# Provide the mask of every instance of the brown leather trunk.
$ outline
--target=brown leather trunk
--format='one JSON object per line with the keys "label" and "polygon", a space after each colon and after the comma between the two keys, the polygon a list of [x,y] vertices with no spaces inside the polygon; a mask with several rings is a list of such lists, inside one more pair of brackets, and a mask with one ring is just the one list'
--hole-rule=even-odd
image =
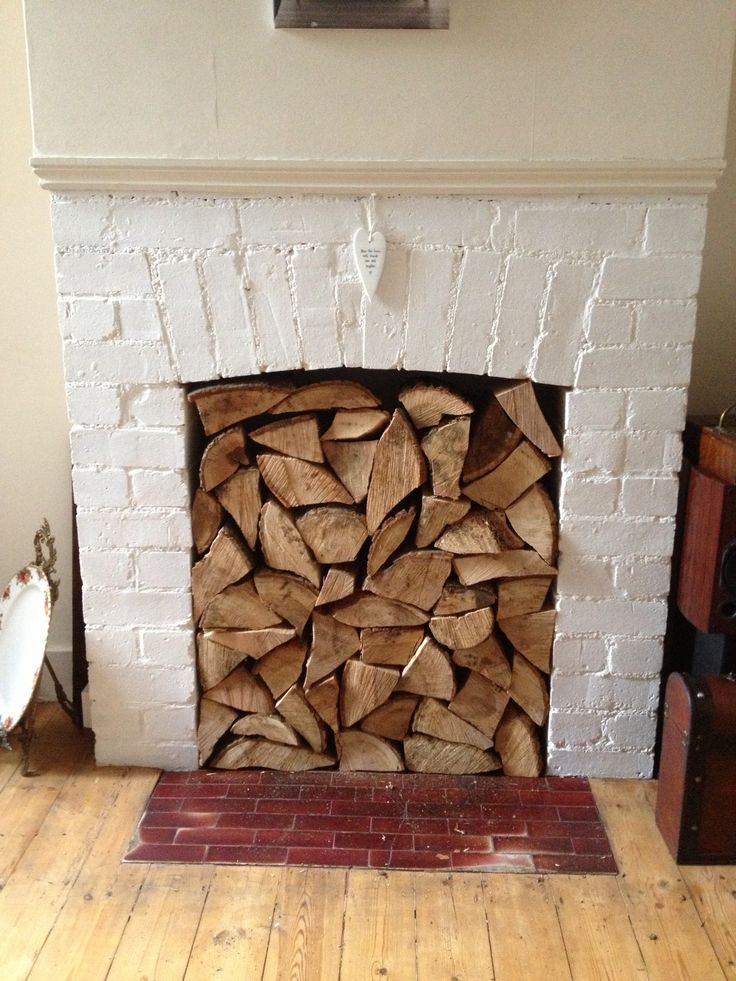
{"label": "brown leather trunk", "polygon": [[668,678],[665,695],[665,716],[656,811],[656,823],[675,860],[682,864],[736,864],[736,677],[720,675],[697,677],[675,673]]}

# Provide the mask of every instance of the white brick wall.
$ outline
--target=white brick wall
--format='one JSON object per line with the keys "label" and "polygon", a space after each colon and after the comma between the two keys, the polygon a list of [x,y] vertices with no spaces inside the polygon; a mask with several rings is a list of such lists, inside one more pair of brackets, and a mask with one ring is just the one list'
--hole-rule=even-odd
{"label": "white brick wall", "polygon": [[705,218],[703,199],[606,200],[554,197],[530,200],[392,196],[375,200],[375,222],[389,240],[384,277],[373,304],[364,300],[350,254],[354,228],[367,224],[371,202],[357,197],[204,198],[182,195],[159,198],[78,193],[53,197],[60,326],[63,334],[86,615],[92,714],[99,762],[195,767],[196,675],[189,591],[191,537],[183,383],[299,368],[360,367],[463,372],[532,379],[568,387],[560,504],[561,550],[548,765],[550,772],[625,776],[650,775],[676,494]]}

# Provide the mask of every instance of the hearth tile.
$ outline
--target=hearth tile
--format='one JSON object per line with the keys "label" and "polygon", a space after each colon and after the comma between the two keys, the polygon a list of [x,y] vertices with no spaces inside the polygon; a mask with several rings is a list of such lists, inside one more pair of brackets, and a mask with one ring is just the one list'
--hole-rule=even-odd
{"label": "hearth tile", "polygon": [[490,836],[471,836],[455,834],[444,835],[433,835],[415,834],[414,839],[414,849],[418,851],[436,851],[440,852],[451,851],[460,851],[470,849],[477,852],[493,851],[492,840]]}
{"label": "hearth tile", "polygon": [[535,869],[541,873],[591,874],[596,873],[616,874],[618,871],[614,856],[562,855],[545,854],[534,856]]}
{"label": "hearth tile", "polygon": [[339,800],[332,802],[330,813],[334,815],[362,815],[369,817],[374,815],[379,817],[404,816],[407,805],[402,801],[380,802],[346,801]]}
{"label": "hearth tile", "polygon": [[255,846],[248,846],[212,845],[207,848],[206,861],[216,864],[268,865],[285,865],[287,860],[287,849],[283,847]]}
{"label": "hearth tile", "polygon": [[173,812],[181,810],[185,797],[176,798],[152,796],[148,801],[147,808],[148,812],[161,811]]}
{"label": "hearth tile", "polygon": [[347,786],[321,786],[311,785],[302,789],[300,795],[303,799],[326,800],[370,800],[370,788],[359,788]]}
{"label": "hearth tile", "polygon": [[367,850],[353,849],[329,848],[325,849],[302,847],[293,847],[288,850],[287,865],[307,865],[331,867],[367,867],[369,862],[369,854]]}
{"label": "hearth tile", "polygon": [[187,798],[185,802],[187,811],[198,813],[213,813],[234,812],[241,813],[254,810],[256,801],[247,799],[248,798],[208,797],[193,796]]}
{"label": "hearth tile", "polygon": [[[406,805],[406,811],[407,817],[451,817],[458,809],[444,801],[417,801],[409,800]],[[471,817],[480,817],[482,812],[480,804],[473,804],[469,803],[463,805],[462,810],[464,815]]]}
{"label": "hearth tile", "polygon": [[[569,838],[561,837],[526,837],[524,841],[524,850],[534,854],[541,853],[562,854],[574,852],[572,842]],[[520,837],[498,837],[494,836],[493,840],[496,852],[519,851],[520,847]]]}
{"label": "hearth tile", "polygon": [[454,869],[469,871],[520,872],[535,872],[535,865],[533,856],[523,853],[516,854],[511,852],[505,853],[477,852],[470,851],[452,853],[452,865]]}
{"label": "hearth tile", "polygon": [[174,842],[175,837],[179,830],[177,827],[166,827],[160,828],[140,826],[137,830],[137,836],[139,844],[170,844]]}
{"label": "hearth tile", "polygon": [[520,796],[518,790],[500,788],[496,789],[492,788],[480,789],[477,793],[473,793],[470,799],[489,806],[506,805],[517,807],[521,806]]}
{"label": "hearth tile", "polygon": [[573,847],[576,854],[587,855],[607,855],[611,853],[610,846],[607,839],[600,836],[592,837],[574,838],[572,840]]}
{"label": "hearth tile", "polygon": [[187,828],[179,829],[176,838],[176,844],[225,845],[250,845],[254,843],[255,833],[254,829],[242,828],[213,827],[215,828]]}
{"label": "hearth tile", "polygon": [[554,806],[596,806],[592,793],[588,791],[541,790],[520,790],[520,803],[524,806],[528,805],[537,806],[548,804]]}
{"label": "hearth tile", "polygon": [[449,823],[451,830],[462,835],[516,835],[523,836],[527,834],[528,830],[526,822],[522,819],[500,818],[492,819],[488,818],[468,819],[463,817]]}
{"label": "hearth tile", "polygon": [[144,815],[141,823],[141,827],[213,827],[217,822],[218,815],[216,812],[206,813],[178,812],[152,812]]}
{"label": "hearth tile", "polygon": [[447,818],[429,818],[417,817],[409,819],[405,819],[386,817],[372,817],[370,823],[370,831],[378,833],[386,833],[409,834],[417,833],[436,834],[447,834],[450,829],[450,823]]}
{"label": "hearth tile", "polygon": [[206,847],[202,845],[175,844],[142,844],[132,849],[124,858],[124,862],[164,862],[199,863],[205,860]]}
{"label": "hearth tile", "polygon": [[294,799],[285,800],[281,799],[259,799],[256,806],[256,811],[260,813],[319,814],[329,814],[331,805],[329,800],[325,801]]}
{"label": "hearth tile", "polygon": [[363,831],[364,832],[335,833],[335,848],[372,849],[384,849],[389,850],[395,848],[411,850],[414,844],[414,835],[391,832],[385,832]]}
{"label": "hearth tile", "polygon": [[[578,791],[576,790],[589,791],[590,789],[587,777],[562,776],[548,776],[543,778],[544,785],[547,789],[555,790]],[[526,787],[525,789],[533,791],[535,787]]]}
{"label": "hearth tile", "polygon": [[221,815],[217,822],[217,827],[244,827],[256,829],[289,829],[294,826],[295,815],[287,813],[262,813],[258,812],[240,813],[229,812]]}
{"label": "hearth tile", "polygon": [[292,786],[281,784],[271,786],[249,783],[247,784],[232,784],[228,786],[228,798],[278,799],[291,800],[299,798],[303,789],[297,785]]}
{"label": "hearth tile", "polygon": [[452,856],[450,852],[443,852],[435,853],[427,851],[417,852],[410,850],[389,850],[378,849],[370,851],[370,867],[394,869],[447,869],[452,868]]}
{"label": "hearth tile", "polygon": [[200,771],[168,771],[161,774],[159,781],[157,786],[163,786],[171,784],[185,784],[189,783],[197,776]]}
{"label": "hearth tile", "polygon": [[557,808],[559,820],[563,822],[574,822],[599,821],[598,809],[594,806],[571,807],[567,806]]}
{"label": "hearth tile", "polygon": [[368,818],[362,816],[324,815],[294,815],[294,828],[298,830],[329,830],[337,832],[361,832],[366,830],[370,822]]}
{"label": "hearth tile", "polygon": [[333,847],[335,833],[331,831],[325,831],[294,829],[285,830],[271,829],[260,829],[255,832],[254,844],[259,845],[320,848],[328,849]]}
{"label": "hearth tile", "polygon": [[[225,797],[228,791],[228,785],[223,783],[208,785],[198,784],[195,791],[194,789],[187,794],[188,798],[196,794],[196,798],[218,798]],[[182,788],[180,784],[165,784],[157,788],[156,793],[157,798],[182,798]]]}
{"label": "hearth tile", "polygon": [[[557,817],[557,809],[549,806],[534,807],[530,806],[483,804],[480,807],[482,817],[492,820],[505,819],[520,820],[544,820],[555,821]],[[464,811],[463,817],[470,816]]]}

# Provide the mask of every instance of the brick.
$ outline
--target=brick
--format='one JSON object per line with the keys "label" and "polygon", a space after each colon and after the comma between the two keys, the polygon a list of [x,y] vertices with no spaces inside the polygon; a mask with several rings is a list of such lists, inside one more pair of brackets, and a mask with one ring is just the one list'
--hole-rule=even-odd
{"label": "brick", "polygon": [[66,339],[71,339],[77,341],[91,341],[104,340],[113,336],[117,329],[114,304],[111,300],[92,298],[81,298],[73,300],[59,302],[59,317],[62,336]]}
{"label": "brick", "polygon": [[465,257],[460,274],[457,299],[452,327],[446,370],[479,374],[484,371],[488,355],[501,265],[501,256],[493,253],[469,251]]}
{"label": "brick", "polygon": [[189,551],[145,551],[138,553],[136,560],[137,575],[139,588],[148,589],[189,590],[191,582],[191,557]]}
{"label": "brick", "polygon": [[358,367],[362,365],[362,356],[363,334],[361,309],[363,293],[362,288],[358,282],[337,282],[336,287],[336,313],[338,325],[338,336],[342,351],[343,364],[347,367]]}
{"label": "brick", "polygon": [[184,431],[178,430],[137,429],[122,428],[113,432],[110,437],[111,457],[114,466],[171,469],[182,469],[187,463]]}
{"label": "brick", "polygon": [[624,480],[623,487],[622,502],[624,513],[628,515],[637,516],[667,517],[675,514],[677,507],[677,503],[679,488],[679,480],[674,476],[669,477],[651,478],[627,476]]}
{"label": "brick", "polygon": [[445,350],[452,299],[452,288],[459,262],[459,253],[448,251],[428,251],[413,249],[410,256],[406,336],[403,367],[408,370],[443,371],[445,363]]}
{"label": "brick", "polygon": [[660,597],[666,597],[669,593],[671,582],[671,563],[667,560],[652,560],[631,558],[618,561],[614,571],[614,580],[617,591],[628,598],[633,599],[640,599]]}
{"label": "brick", "polygon": [[162,344],[142,343],[119,343],[114,341],[105,343],[64,343],[64,359],[65,375],[68,383],[97,384],[113,385],[130,383],[153,384],[175,381],[175,376],[167,349]]}
{"label": "brick", "polygon": [[186,422],[186,398],[184,392],[179,386],[170,385],[168,386],[147,386],[130,391],[126,400],[129,421],[140,426],[163,427],[184,426]]}
{"label": "brick", "polygon": [[559,564],[559,572],[557,582],[558,596],[580,596],[605,598],[611,596],[614,591],[613,569],[610,561],[599,559],[578,558],[573,556],[563,555]]}
{"label": "brick", "polygon": [[196,736],[196,707],[192,705],[184,705],[143,711],[143,737],[155,741],[161,740],[181,742],[194,740]]}
{"label": "brick", "polygon": [[654,256],[629,258],[615,256],[604,259],[599,295],[603,299],[688,299],[696,296],[699,286],[701,263],[701,256],[682,256],[664,257]]}
{"label": "brick", "polygon": [[481,247],[489,244],[491,226],[496,218],[497,206],[493,202],[466,197],[442,197],[428,196],[416,197],[397,195],[389,197],[381,197],[376,200],[376,228],[382,231],[389,241],[420,245],[432,245],[462,247]]}
{"label": "brick", "polygon": [[694,206],[669,206],[649,208],[646,221],[645,252],[650,254],[659,252],[672,253],[681,253],[685,252],[702,253],[705,237],[707,212],[705,204]]}
{"label": "brick", "polygon": [[582,746],[599,742],[602,738],[602,716],[592,713],[572,712],[568,713],[556,711],[552,711],[549,718],[548,738],[555,746]]}
{"label": "brick", "polygon": [[76,513],[80,548],[157,547],[190,547],[192,542],[189,515],[186,511],[148,511],[140,510],[94,511],[79,508]]}
{"label": "brick", "polygon": [[694,301],[684,303],[646,303],[641,305],[636,312],[636,340],[638,344],[655,345],[692,344],[695,336],[697,305]]}
{"label": "brick", "polygon": [[257,355],[252,324],[243,282],[243,264],[241,256],[227,255],[210,255],[202,262],[212,326],[215,333],[218,370],[223,377],[254,374],[258,371]]}
{"label": "brick", "polygon": [[627,422],[627,428],[631,430],[644,430],[655,431],[660,430],[673,433],[680,433],[684,428],[687,405],[687,388],[666,389],[633,391],[629,395],[629,404]]}
{"label": "brick", "polygon": [[161,668],[177,668],[194,670],[195,660],[194,638],[191,631],[183,629],[174,631],[168,630],[155,630],[143,629],[140,634],[141,650],[141,655],[144,660]]}
{"label": "brick", "polygon": [[402,248],[388,248],[382,278],[373,300],[366,306],[365,315],[362,367],[372,369],[389,369],[400,367],[405,341],[404,326],[407,300],[409,252]]}
{"label": "brick", "polygon": [[121,298],[118,304],[121,334],[124,340],[143,341],[162,341],[162,328],[157,304],[154,300],[144,299],[129,299]]}
{"label": "brick", "polygon": [[572,385],[575,373],[575,362],[582,343],[586,307],[592,292],[596,269],[594,265],[559,262],[555,266],[532,372],[532,377],[543,384]]}
{"label": "brick", "polygon": [[651,711],[656,710],[659,693],[659,678],[622,678],[609,675],[565,676],[555,673],[551,682],[551,701],[559,710],[568,707],[577,710],[584,708],[594,708],[611,712],[624,708]]}
{"label": "brick", "polygon": [[135,575],[132,552],[122,549],[115,550],[80,550],[79,554],[81,575],[85,586],[101,587],[119,589],[131,588],[134,584]]}
{"label": "brick", "polygon": [[620,676],[655,675],[661,670],[663,659],[663,644],[661,638],[641,639],[643,638],[614,637],[611,642],[609,656],[609,669],[612,674]]}
{"label": "brick", "polygon": [[589,205],[577,208],[567,203],[556,207],[523,207],[518,210],[516,221],[516,248],[529,251],[568,252],[577,253],[611,251],[622,251],[632,249],[641,239],[643,231],[645,212],[643,207],[623,207],[619,205]]}
{"label": "brick", "polygon": [[112,467],[111,444],[111,431],[77,426],[72,426],[70,433],[71,462],[75,466],[89,466]]}
{"label": "brick", "polygon": [[630,345],[625,347],[599,349],[583,352],[580,361],[575,384],[579,387],[614,387],[627,388],[687,385],[690,377],[692,349],[688,346],[673,348],[659,348]]}
{"label": "brick", "polygon": [[51,194],[51,219],[55,246],[60,249],[86,246],[93,247],[112,243],[114,238],[112,223],[112,204],[108,195],[100,196],[83,194],[67,195]]}
{"label": "brick", "polygon": [[295,326],[286,257],[282,252],[249,252],[246,256],[246,264],[254,321],[254,328],[261,367],[267,371],[284,370],[301,367],[302,358]]}
{"label": "brick", "polygon": [[536,339],[541,326],[542,306],[546,291],[546,284],[549,264],[547,260],[533,257],[512,255],[508,262],[495,332],[495,339],[491,350],[490,373],[502,377],[527,377]]}
{"label": "brick", "polygon": [[573,600],[563,595],[558,604],[557,630],[564,633],[602,633],[628,635],[639,634],[647,636],[657,636],[664,633],[667,611],[666,604],[662,601],[643,601],[637,602],[615,599],[605,601],[597,600],[577,599]]}
{"label": "brick", "polygon": [[120,392],[116,387],[84,386],[68,384],[66,388],[66,398],[68,414],[71,422],[79,426],[91,426],[110,427],[119,425],[121,420],[121,405]]}
{"label": "brick", "polygon": [[126,507],[130,501],[127,474],[123,469],[107,469],[97,470],[75,466],[72,472],[75,504],[82,507],[107,507],[111,508]]}
{"label": "brick", "polygon": [[132,496],[133,502],[136,506],[148,507],[159,507],[188,508],[190,503],[189,474],[185,470],[131,470],[130,475]]}
{"label": "brick", "polygon": [[157,270],[163,292],[174,356],[178,369],[178,376],[181,381],[194,381],[211,378],[215,375],[214,344],[205,313],[195,260],[178,258],[158,263]]}
{"label": "brick", "polygon": [[621,470],[624,460],[627,447],[626,435],[619,432],[594,431],[596,432],[568,433],[565,438],[563,452],[563,469],[575,473],[615,473]]}
{"label": "brick", "polygon": [[[126,739],[121,742],[121,735],[115,734],[109,737],[96,730],[95,747],[95,758],[98,764],[107,766],[130,765],[144,767],[152,767],[169,771],[190,771],[196,769],[199,765],[197,744],[181,743],[142,743],[136,740]],[[175,860],[183,861],[199,860],[203,850],[200,846],[171,846],[175,850]],[[166,857],[157,854],[159,860],[165,861]],[[161,846],[145,846],[160,848]]]}
{"label": "brick", "polygon": [[628,344],[632,341],[633,329],[633,309],[629,306],[616,306],[609,304],[595,304],[590,311],[590,318],[588,330],[588,339],[591,344],[598,346],[607,346]]}
{"label": "brick", "polygon": [[[551,746],[548,751],[547,772],[561,776],[583,774],[596,778],[625,778],[650,779],[653,771],[653,754],[648,752],[614,751],[605,753],[599,749],[593,750],[575,750],[561,749]],[[579,862],[581,857],[575,856],[575,863]]]}
{"label": "brick", "polygon": [[573,391],[566,394],[566,429],[571,430],[577,429],[596,430],[615,430],[623,425],[625,418],[626,394],[619,391]]}
{"label": "brick", "polygon": [[130,624],[145,625],[172,626],[186,623],[191,620],[191,597],[187,591],[169,592],[145,592],[130,590],[83,589],[83,597],[85,622],[93,625],[118,626],[122,627]]}
{"label": "brick", "polygon": [[200,249],[231,248],[236,247],[239,228],[235,204],[227,199],[219,199],[214,204],[197,200],[186,200],[179,197],[170,200],[160,199],[153,201],[149,199],[116,199],[114,207],[115,224],[119,244],[126,248]]}
{"label": "brick", "polygon": [[668,557],[671,553],[674,535],[674,521],[651,520],[617,517],[601,521],[595,518],[567,517],[560,525],[560,548],[563,553],[569,551],[576,555],[598,556],[631,555]]}
{"label": "brick", "polygon": [[[112,629],[102,628],[98,630],[92,627],[88,627],[85,632],[86,650],[86,656],[89,663],[97,663],[114,664],[125,667],[138,659],[139,649],[138,633],[128,625],[125,629]],[[85,553],[80,552],[80,556]]]}
{"label": "brick", "polygon": [[621,486],[620,480],[609,478],[582,478],[576,475],[574,479],[570,473],[564,473],[560,495],[560,506],[563,511],[579,515],[610,515],[616,512]]}
{"label": "brick", "polygon": [[305,368],[323,368],[340,367],[342,360],[338,337],[334,298],[335,254],[332,248],[295,249],[293,261],[298,317]]}
{"label": "brick", "polygon": [[629,435],[626,441],[626,450],[624,463],[627,473],[634,473],[660,470],[676,472],[680,469],[682,454],[682,441],[680,433],[642,432]]}
{"label": "brick", "polygon": [[565,673],[602,672],[608,667],[608,652],[605,640],[598,638],[564,637],[558,633],[555,639],[553,653],[553,659],[554,669]]}
{"label": "brick", "polygon": [[79,294],[148,296],[152,295],[152,285],[147,261],[145,255],[129,253],[85,252],[80,254],[72,253],[57,254],[56,259],[57,288],[61,294]]}
{"label": "brick", "polygon": [[618,750],[626,749],[647,752],[653,751],[656,734],[656,715],[652,714],[619,714],[609,717],[604,721],[603,730],[605,739]]}
{"label": "brick", "polygon": [[514,249],[516,224],[517,201],[509,201],[501,199],[497,203],[497,214],[492,224],[490,241],[492,250],[496,252],[510,252]]}
{"label": "brick", "polygon": [[365,224],[360,201],[354,198],[342,197],[335,199],[320,196],[276,197],[250,200],[240,207],[240,218],[246,247],[258,245],[280,246],[340,243],[351,241],[355,229]]}

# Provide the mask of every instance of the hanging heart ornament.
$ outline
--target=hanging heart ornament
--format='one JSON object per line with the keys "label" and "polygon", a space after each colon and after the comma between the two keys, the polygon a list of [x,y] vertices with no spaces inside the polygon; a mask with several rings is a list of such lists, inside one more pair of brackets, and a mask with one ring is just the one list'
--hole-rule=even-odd
{"label": "hanging heart ornament", "polygon": [[369,301],[373,298],[379,284],[383,270],[386,251],[386,242],[385,237],[382,233],[375,231],[371,234],[364,228],[358,228],[355,233],[353,239],[353,248],[355,262],[364,291]]}

